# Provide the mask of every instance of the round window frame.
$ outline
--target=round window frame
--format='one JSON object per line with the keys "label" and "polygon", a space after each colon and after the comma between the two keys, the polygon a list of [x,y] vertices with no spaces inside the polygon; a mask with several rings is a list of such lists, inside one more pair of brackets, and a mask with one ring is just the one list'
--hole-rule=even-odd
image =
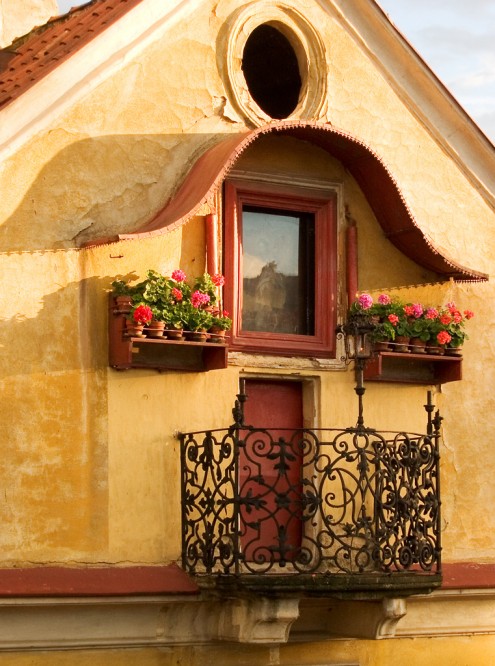
{"label": "round window frame", "polygon": [[274,119],[261,109],[252,96],[242,70],[242,64],[245,45],[253,30],[262,25],[269,25],[281,32],[288,40],[297,58],[301,79],[301,88],[298,102],[293,112],[282,120],[317,120],[321,117],[327,94],[327,70],[324,45],[320,36],[299,12],[292,7],[281,4],[274,5],[267,2],[256,2],[243,7],[233,18],[232,27],[228,32],[226,48],[222,49],[224,54],[223,71],[226,75],[225,83],[230,101],[239,114],[256,127],[282,119]]}

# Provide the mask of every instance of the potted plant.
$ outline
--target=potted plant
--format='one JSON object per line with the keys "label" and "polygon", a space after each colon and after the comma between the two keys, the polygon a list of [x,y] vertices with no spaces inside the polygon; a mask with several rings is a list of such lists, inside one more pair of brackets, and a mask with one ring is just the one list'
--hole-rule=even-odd
{"label": "potted plant", "polygon": [[406,314],[403,307],[400,315],[389,315],[388,319],[395,329],[395,333],[394,350],[400,352],[409,352],[409,343],[411,338],[412,328],[410,321]]}
{"label": "potted plant", "polygon": [[218,273],[218,274],[211,275],[205,272],[203,275],[195,279],[193,287],[193,295],[197,292],[209,297],[208,301],[204,300],[204,306],[210,310],[214,310],[218,300],[218,295],[219,289],[225,284],[225,279],[223,275]]}
{"label": "potted plant", "polygon": [[165,333],[167,337],[172,340],[177,340],[179,341],[184,339],[183,334],[184,322],[183,324],[184,317],[182,311],[183,307],[181,303],[171,303],[162,310],[163,319],[165,323]]}
{"label": "potted plant", "polygon": [[397,298],[392,299],[388,294],[380,294],[376,302],[371,295],[364,293],[359,296],[351,306],[349,312],[349,317],[357,315],[367,315],[371,324],[375,326],[370,336],[376,350],[385,351],[390,349],[390,343],[394,342],[396,335],[396,326],[399,320],[399,316],[403,313],[403,305]]}
{"label": "potted plant", "polygon": [[118,279],[111,282],[114,304],[114,314],[127,314],[130,312],[133,302],[134,288],[130,286],[128,282]]}
{"label": "potted plant", "polygon": [[181,310],[181,316],[184,327],[188,333],[187,338],[194,341],[202,341],[206,340],[206,333],[211,326],[212,314],[205,309],[200,307],[199,305],[195,305],[192,299],[194,295],[193,293],[190,303],[183,303]]}
{"label": "potted plant", "polygon": [[222,311],[223,312],[212,316],[211,323],[209,331],[210,335],[210,342],[223,342],[225,337],[226,331],[231,329],[232,323],[232,319],[228,316],[229,314],[226,310]]}
{"label": "potted plant", "polygon": [[143,336],[144,326],[149,324],[151,322],[153,315],[151,308],[147,305],[143,303],[138,303],[132,307],[126,319],[126,335],[133,337],[139,337]]}
{"label": "potted plant", "polygon": [[[182,332],[185,327],[190,333],[206,333],[214,323],[212,317],[216,318],[215,324],[220,336],[231,327],[232,322],[224,311],[221,315],[219,308],[221,289],[225,281],[223,275],[206,273],[195,279],[192,287],[187,281],[186,273],[180,269],[175,269],[169,278],[152,269],[148,269],[145,279],[132,286],[124,280],[115,280],[112,284],[115,303],[114,314],[127,314],[127,328],[146,326],[149,337],[162,337],[166,331],[167,338],[183,340]],[[143,331],[133,328],[133,332],[126,335],[143,335]],[[117,303],[117,299],[123,299],[125,304]],[[146,316],[140,316],[145,312]]]}
{"label": "potted plant", "polygon": [[390,350],[390,343],[394,342],[395,338],[395,328],[390,321],[386,320],[376,324],[373,331],[370,336],[376,351],[385,351]]}
{"label": "potted plant", "polygon": [[465,310],[462,314],[452,301],[451,302],[446,304],[446,308],[443,314],[443,319],[445,323],[445,330],[450,335],[450,339],[447,344],[446,348],[446,352],[451,355],[461,355],[463,343],[469,337],[464,328],[465,322],[473,317],[474,313],[470,310]]}

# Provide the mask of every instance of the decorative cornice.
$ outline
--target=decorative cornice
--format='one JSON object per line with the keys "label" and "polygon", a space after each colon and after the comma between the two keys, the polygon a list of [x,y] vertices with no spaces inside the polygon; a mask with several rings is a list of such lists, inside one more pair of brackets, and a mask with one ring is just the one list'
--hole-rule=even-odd
{"label": "decorative cornice", "polygon": [[[307,141],[322,148],[342,162],[359,184],[386,236],[404,255],[447,280],[451,278],[458,281],[481,281],[489,279],[485,273],[462,266],[435,247],[431,240],[424,234],[409,208],[394,176],[380,156],[360,139],[328,124],[312,121],[285,120],[273,122],[253,130],[221,137],[215,145],[204,152],[197,160],[173,198],[159,213],[134,233],[118,235],[113,241],[144,238],[160,234],[180,226],[193,217],[204,204],[210,202],[241,156],[251,144],[263,136],[277,133]],[[107,243],[110,239],[88,242],[87,246]]]}

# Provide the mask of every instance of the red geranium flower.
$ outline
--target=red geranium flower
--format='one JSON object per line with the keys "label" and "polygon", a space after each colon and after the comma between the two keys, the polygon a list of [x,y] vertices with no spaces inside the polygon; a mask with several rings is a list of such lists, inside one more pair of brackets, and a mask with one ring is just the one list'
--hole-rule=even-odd
{"label": "red geranium flower", "polygon": [[437,340],[439,344],[443,345],[448,344],[451,340],[452,339],[450,334],[446,331],[442,331],[437,334]]}
{"label": "red geranium flower", "polygon": [[142,305],[138,305],[134,311],[133,315],[134,323],[139,324],[146,325],[151,321],[153,316],[151,308],[148,306]]}
{"label": "red geranium flower", "polygon": [[225,283],[225,279],[223,275],[219,273],[212,275],[212,282],[213,282],[215,286],[220,287],[224,285]]}
{"label": "red geranium flower", "polygon": [[394,314],[389,314],[388,317],[389,322],[394,326],[396,326],[399,320],[399,318],[398,316]]}
{"label": "red geranium flower", "polygon": [[171,291],[172,296],[175,300],[176,301],[180,301],[183,299],[183,295],[182,291],[174,287]]}

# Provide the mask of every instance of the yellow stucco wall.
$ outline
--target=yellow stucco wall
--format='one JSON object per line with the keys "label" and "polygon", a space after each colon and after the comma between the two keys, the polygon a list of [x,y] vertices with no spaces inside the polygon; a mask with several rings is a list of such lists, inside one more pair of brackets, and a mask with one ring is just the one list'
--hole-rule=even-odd
{"label": "yellow stucco wall", "polygon": [[[227,424],[240,367],[198,375],[136,371],[121,374],[107,368],[105,291],[116,275],[142,276],[149,266],[167,273],[179,265],[191,275],[202,273],[204,262],[203,218],[196,218],[180,230],[153,239],[124,242],[91,249],[76,249],[78,241],[137,228],[165,203],[199,152],[223,135],[246,127],[223,114],[221,101],[226,97],[214,47],[219,30],[226,31],[237,3],[221,1],[212,15],[207,4],[103,83],[0,165],[3,222],[0,228],[3,340],[1,421],[6,444],[1,464],[8,483],[5,495],[2,540],[5,562],[158,562],[178,556],[178,456],[173,431]],[[317,26],[327,47],[329,98],[325,119],[367,142],[387,162],[424,232],[458,262],[489,272],[494,238],[494,213],[401,101],[337,18],[312,2],[303,3],[307,20]],[[495,555],[489,537],[494,519],[488,512],[474,513],[472,507],[494,499],[490,460],[493,369],[488,360],[494,352],[487,330],[493,286],[486,284],[409,287],[400,294],[435,304],[451,299],[477,312],[470,326],[471,341],[465,348],[464,381],[444,386],[437,398],[444,414],[443,479],[446,560],[493,560]],[[328,176],[344,185],[344,197],[359,225],[360,288],[365,290],[427,283],[429,274],[405,259],[385,239],[356,183],[335,163]],[[411,414],[410,404],[423,404],[423,388],[383,385],[368,388],[366,414],[376,427],[402,427],[416,425],[424,417]],[[332,422],[334,412],[353,420],[353,406],[338,386],[351,386],[351,373],[321,372],[321,423]],[[215,395],[215,410],[203,401],[204,394]]]}
{"label": "yellow stucco wall", "polygon": [[[178,431],[228,426],[240,371],[257,373],[259,366],[237,363],[210,373],[115,371],[107,365],[107,291],[115,276],[143,276],[149,267],[167,273],[180,266],[190,276],[202,274],[205,263],[204,219],[198,215],[181,228],[157,237],[80,249],[81,241],[135,230],[164,206],[198,155],[224,135],[244,131],[248,124],[229,109],[215,49],[219,32],[226,31],[238,2],[221,0],[213,13],[207,3],[93,90],[0,164],[0,270],[4,284],[0,296],[0,427],[2,431],[0,536],[3,566],[45,563],[162,563],[176,560],[180,552],[180,508]],[[384,288],[408,299],[436,304],[452,301],[475,312],[464,353],[463,380],[437,388],[435,399],[444,417],[442,446],[443,560],[495,562],[493,511],[482,509],[495,503],[492,415],[495,409],[495,348],[488,330],[493,317],[494,284],[429,284],[430,274],[403,257],[387,242],[360,189],[342,166],[318,148],[303,169],[340,185],[359,230],[360,289],[377,293]],[[292,2],[319,31],[325,46],[329,93],[327,107],[319,120],[332,123],[368,143],[387,163],[424,233],[458,263],[490,273],[495,245],[495,217],[492,209],[402,101],[329,6],[328,13],[316,1]],[[365,642],[336,641],[313,645],[310,658],[304,646],[156,650],[56,653],[41,655],[36,663],[175,664],[187,665],[230,664],[297,666],[354,661],[362,666],[411,665],[428,648],[428,664],[457,666],[491,663],[495,658],[495,638],[481,637],[467,649],[467,638]],[[424,429],[425,387],[370,383],[366,396],[366,421],[379,429]],[[352,372],[298,367],[301,376],[318,380],[321,426],[350,426],[356,419]],[[267,140],[246,155],[244,166],[281,159],[276,140]],[[4,664],[32,664],[30,655],[2,655]],[[292,369],[263,367],[263,372],[288,375]],[[297,170],[287,157],[288,172]]]}
{"label": "yellow stucco wall", "polygon": [[141,666],[311,666],[317,664],[332,666],[344,665],[375,666],[415,666],[425,662],[431,666],[490,666],[495,658],[495,639],[491,636],[479,636],[475,642],[469,637],[426,639],[410,639],[379,641],[329,641],[312,644],[310,650],[306,644],[269,647],[225,644],[218,646],[190,648],[182,647],[155,649],[103,650],[84,650],[38,653],[33,662],[33,655],[5,654],[0,659],[5,666],[30,666],[34,663],[44,666],[80,666],[88,664],[95,666],[130,666],[137,663]]}

